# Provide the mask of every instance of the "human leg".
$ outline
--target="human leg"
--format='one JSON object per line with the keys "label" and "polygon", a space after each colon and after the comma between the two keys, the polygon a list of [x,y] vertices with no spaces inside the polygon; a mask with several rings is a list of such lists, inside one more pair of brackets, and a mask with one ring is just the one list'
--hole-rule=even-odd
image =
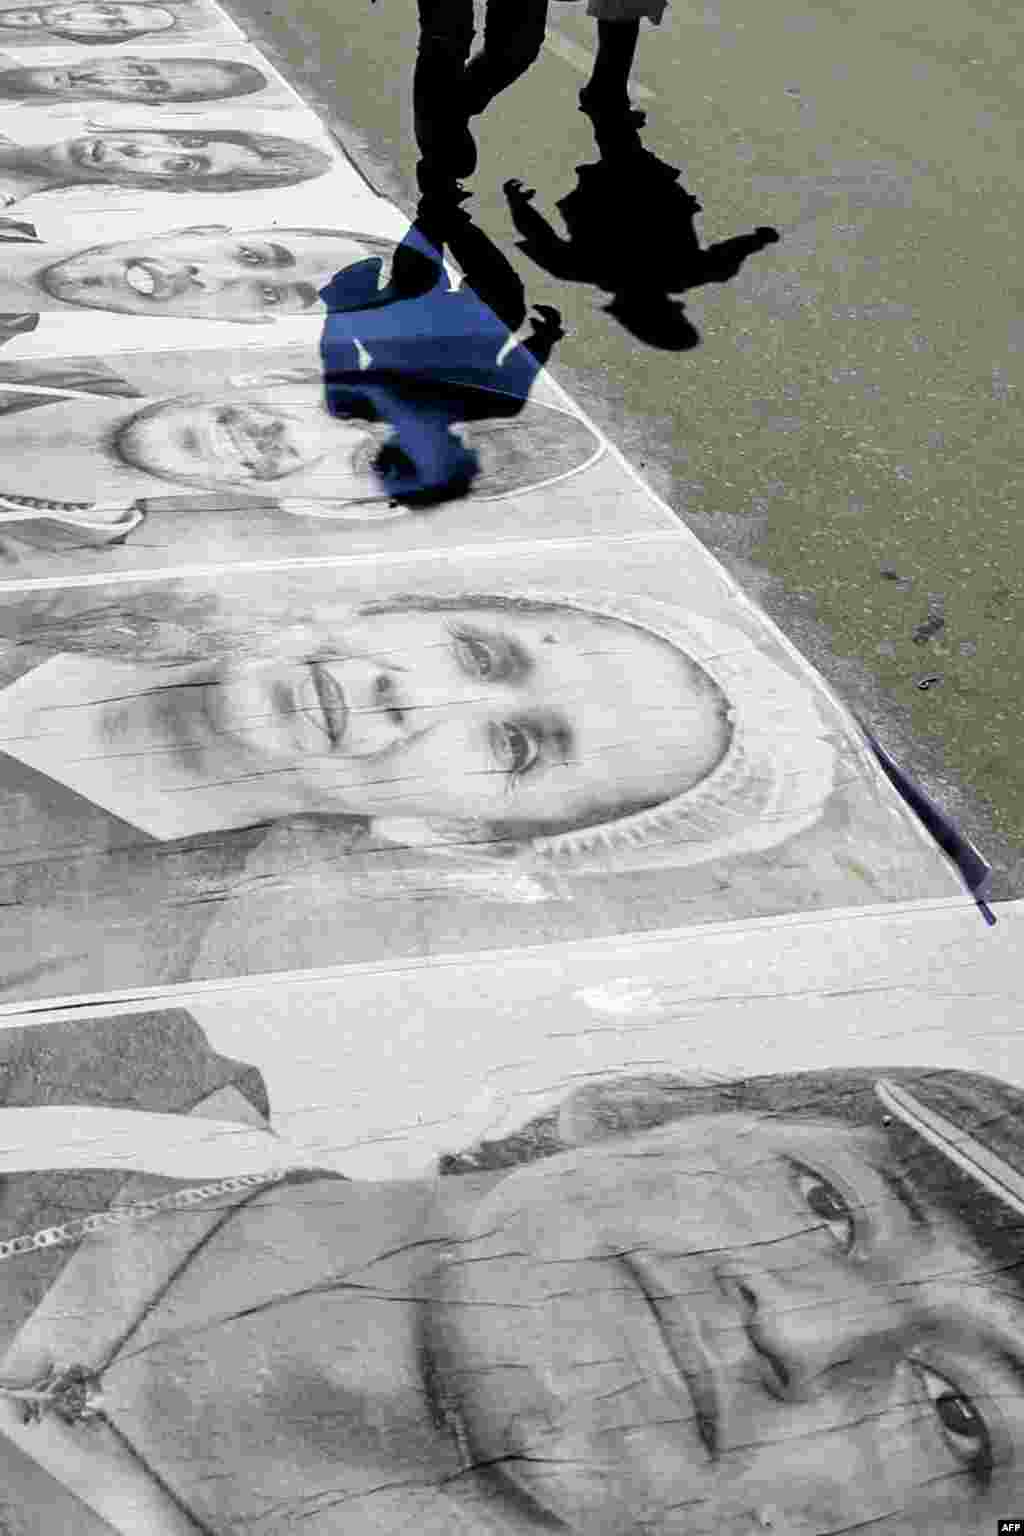
{"label": "human leg", "polygon": [[470,175],[476,167],[476,149],[469,131],[464,99],[464,76],[474,33],[472,0],[418,0],[419,38],[413,81],[414,132],[421,157],[418,173],[422,184],[444,178],[457,179]]}
{"label": "human leg", "polygon": [[469,62],[466,72],[466,102],[470,116],[482,113],[493,98],[526,72],[539,56],[546,33],[548,0],[488,0],[485,19],[483,45],[479,53]]}
{"label": "human leg", "polygon": [[584,110],[629,111],[628,84],[638,42],[640,24],[638,20],[597,20],[598,48],[590,80],[580,93],[580,102]]}

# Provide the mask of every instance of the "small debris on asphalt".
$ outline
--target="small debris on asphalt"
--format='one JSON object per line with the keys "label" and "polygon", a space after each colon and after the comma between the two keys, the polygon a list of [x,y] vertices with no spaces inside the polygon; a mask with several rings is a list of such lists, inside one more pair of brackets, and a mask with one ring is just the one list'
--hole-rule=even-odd
{"label": "small debris on asphalt", "polygon": [[945,628],[945,620],[940,614],[932,614],[915,628],[912,637],[915,644],[922,645],[926,643]]}

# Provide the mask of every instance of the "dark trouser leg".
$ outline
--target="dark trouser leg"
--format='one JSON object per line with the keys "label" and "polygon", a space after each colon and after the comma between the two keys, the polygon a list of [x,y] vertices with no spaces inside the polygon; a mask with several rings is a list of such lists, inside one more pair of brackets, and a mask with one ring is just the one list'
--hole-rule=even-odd
{"label": "dark trouser leg", "polygon": [[413,80],[414,130],[422,161],[433,170],[446,172],[456,179],[471,174],[475,166],[475,149],[468,131],[464,94],[465,69],[474,34],[472,0],[419,0],[419,40]]}
{"label": "dark trouser leg", "polygon": [[628,84],[637,46],[640,25],[639,21],[602,21],[598,22],[598,49],[591,77],[581,97],[597,103],[619,106],[628,104]]}
{"label": "dark trouser leg", "polygon": [[469,64],[466,72],[467,106],[471,115],[483,112],[491,100],[528,70],[540,53],[546,31],[548,0],[488,0],[482,50]]}

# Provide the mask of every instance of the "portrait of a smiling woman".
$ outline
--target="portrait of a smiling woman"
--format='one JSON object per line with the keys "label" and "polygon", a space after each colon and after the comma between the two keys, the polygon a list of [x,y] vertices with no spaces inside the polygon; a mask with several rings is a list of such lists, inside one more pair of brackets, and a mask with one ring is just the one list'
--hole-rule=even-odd
{"label": "portrait of a smiling woman", "polygon": [[[533,906],[579,874],[691,868],[773,849],[818,822],[831,795],[834,754],[811,689],[729,626],[638,595],[605,598],[537,591],[416,593],[345,603],[323,576],[243,577],[228,601],[223,584],[141,583],[30,594],[10,602],[3,618],[7,685],[0,693],[6,932],[30,919],[42,969],[11,984],[55,987],[55,976],[105,978],[180,980],[192,975],[201,936],[207,964],[222,972],[264,968],[275,952],[290,964],[328,963],[414,940],[402,923],[403,903],[419,931],[428,897],[449,912],[456,887]],[[263,894],[285,888],[291,912],[313,903],[313,921],[286,941],[264,932],[255,910]],[[231,935],[228,952],[209,959],[210,924]],[[566,917],[586,933],[591,914],[575,902]],[[344,919],[328,916],[337,900],[347,903]]]}
{"label": "portrait of a smiling woman", "polygon": [[[22,643],[69,642],[67,652],[33,667],[7,687],[0,710],[0,740],[6,750],[161,841],[253,827],[295,816],[337,817],[354,835],[371,831],[399,842],[482,845],[567,858],[591,846],[611,849],[690,821],[710,847],[733,834],[774,843],[795,829],[775,818],[767,830],[755,825],[766,805],[778,811],[783,748],[769,738],[773,710],[789,708],[791,726],[808,728],[802,798],[789,809],[794,825],[815,819],[829,790],[831,756],[807,691],[728,628],[641,599],[598,605],[559,594],[398,595],[348,609],[328,600],[288,624],[279,608],[249,617],[247,633],[213,631],[190,640],[175,630],[173,597],[140,589],[126,603],[113,596],[107,628],[80,595],[31,600]],[[162,634],[186,648],[213,651],[199,660],[175,661],[160,653]],[[184,625],[193,609],[179,588]]]}
{"label": "portrait of a smiling woman", "polygon": [[[273,1109],[258,1071],[214,1054],[184,1010],[4,1030],[0,1039],[5,1115],[21,1116],[6,1139],[0,1256],[6,1280],[0,1347],[1,1501],[15,1517],[39,1496],[87,1536],[282,1530],[520,1536],[552,1530],[587,1536],[827,1535],[863,1527],[884,1536],[958,1536],[987,1530],[1024,1495],[1024,1305],[1018,1272],[1023,1205],[1020,1091],[992,1079],[956,1071],[844,1069],[699,1085],[666,1074],[595,1081],[507,1137],[443,1157],[437,1177],[360,1182],[289,1157],[287,1140],[267,1135],[263,1166],[201,1182],[169,1178],[146,1157],[204,1118],[246,1126],[257,1140]],[[54,1142],[51,1116],[73,1105],[89,1115],[87,1140]],[[156,1110],[168,1131],[146,1140]]]}
{"label": "portrait of a smiling woman", "polygon": [[510,945],[958,893],[957,875],[882,779],[860,738],[811,677],[786,660],[748,616],[740,626],[646,594],[648,569],[620,571],[617,591],[564,557],[567,591],[542,587],[559,568],[550,555],[439,566],[424,559],[390,567],[391,593],[371,563],[101,584],[11,595],[0,618],[6,686],[0,688],[1,906],[8,990],[16,996],[47,995],[494,947],[496,924]]}

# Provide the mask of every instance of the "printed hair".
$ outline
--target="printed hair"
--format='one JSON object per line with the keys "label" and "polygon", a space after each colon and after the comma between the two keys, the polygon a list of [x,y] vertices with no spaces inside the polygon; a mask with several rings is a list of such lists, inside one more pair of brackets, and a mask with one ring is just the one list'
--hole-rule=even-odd
{"label": "printed hair", "polygon": [[981,1187],[902,1122],[889,1115],[874,1090],[881,1076],[901,1085],[1019,1168],[1024,1165],[1024,1092],[1000,1080],[958,1070],[867,1067],[800,1072],[709,1082],[668,1074],[622,1076],[592,1083],[568,1095],[560,1104],[529,1119],[517,1130],[439,1159],[438,1172],[443,1175],[510,1169],[577,1148],[644,1133],[697,1116],[739,1114],[814,1124],[838,1122],[845,1127],[872,1130],[884,1137],[890,1155],[877,1168],[885,1177],[904,1177],[921,1206],[953,1217],[988,1257],[998,1284],[1024,1289],[1024,1223],[1017,1212]]}

